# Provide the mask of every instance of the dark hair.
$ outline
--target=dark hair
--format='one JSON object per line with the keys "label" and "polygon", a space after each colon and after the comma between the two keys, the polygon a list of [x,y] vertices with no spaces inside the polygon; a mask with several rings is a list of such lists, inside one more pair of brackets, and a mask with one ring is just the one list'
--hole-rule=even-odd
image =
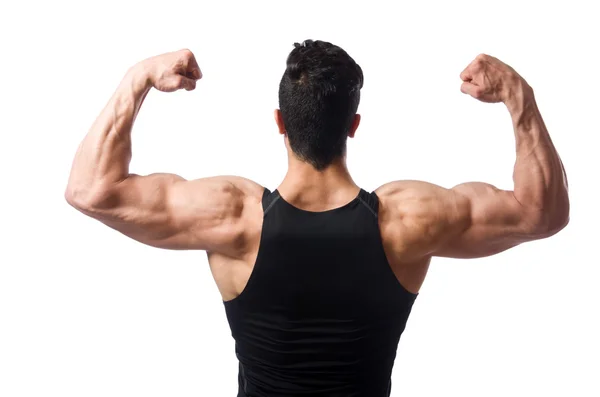
{"label": "dark hair", "polygon": [[363,74],[359,65],[341,48],[328,42],[307,40],[301,44],[297,43],[287,58],[287,66],[279,85],[279,105],[291,148],[298,158],[311,164],[318,170],[323,170],[335,160],[344,155],[346,148],[346,140],[360,101],[360,90],[363,85]]}

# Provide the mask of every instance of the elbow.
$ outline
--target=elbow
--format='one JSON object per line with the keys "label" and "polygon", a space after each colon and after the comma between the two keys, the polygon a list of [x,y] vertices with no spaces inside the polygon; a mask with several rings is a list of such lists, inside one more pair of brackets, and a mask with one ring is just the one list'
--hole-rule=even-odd
{"label": "elbow", "polygon": [[549,223],[548,231],[549,235],[553,235],[559,232],[565,228],[569,224],[570,220],[570,207],[568,197],[565,201],[564,205],[561,205],[557,210],[552,213]]}
{"label": "elbow", "polygon": [[107,198],[110,196],[106,190],[107,189],[93,188],[92,189],[71,184],[69,184],[65,190],[64,197],[68,204],[79,211],[88,214],[92,214],[96,212],[101,208],[106,207]]}
{"label": "elbow", "polygon": [[548,232],[552,235],[557,233],[565,228],[569,224],[570,218],[570,203],[568,195],[568,191],[565,189],[563,193],[557,201],[555,205],[553,211],[549,211],[550,215],[549,228]]}
{"label": "elbow", "polygon": [[531,214],[527,217],[528,233],[536,238],[541,239],[555,235],[566,227],[570,221],[570,207],[568,197],[566,197],[559,203],[551,207],[540,210],[536,210],[535,214]]}
{"label": "elbow", "polygon": [[82,196],[82,191],[78,187],[74,186],[70,183],[69,183],[64,192],[64,197],[68,204],[73,207],[76,208],[80,207],[83,203]]}
{"label": "elbow", "polygon": [[90,199],[90,196],[85,189],[69,184],[65,190],[64,197],[68,204],[74,208],[82,212],[88,212],[93,206],[93,200]]}
{"label": "elbow", "polygon": [[557,215],[552,217],[547,223],[546,227],[541,232],[542,238],[546,238],[552,236],[556,234],[562,230],[569,224],[570,218],[568,214],[564,215]]}

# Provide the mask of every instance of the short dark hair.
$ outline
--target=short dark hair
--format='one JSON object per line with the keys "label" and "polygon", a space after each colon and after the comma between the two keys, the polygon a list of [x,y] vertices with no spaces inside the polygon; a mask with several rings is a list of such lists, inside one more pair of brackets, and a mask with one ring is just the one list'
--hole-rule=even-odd
{"label": "short dark hair", "polygon": [[291,148],[298,158],[311,164],[318,170],[323,170],[335,160],[345,154],[347,137],[358,108],[360,97],[360,90],[363,85],[363,72],[359,65],[341,48],[328,42],[307,40],[301,44],[297,43],[287,58],[287,66],[279,85],[279,104],[284,124]]}

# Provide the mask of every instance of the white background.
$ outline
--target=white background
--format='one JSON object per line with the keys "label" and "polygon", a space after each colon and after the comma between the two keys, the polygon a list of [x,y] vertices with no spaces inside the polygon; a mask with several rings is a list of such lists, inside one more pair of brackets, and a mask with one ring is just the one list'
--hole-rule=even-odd
{"label": "white background", "polygon": [[188,178],[237,173],[274,189],[286,173],[286,154],[271,113],[277,106],[277,86],[293,43],[310,38],[330,41],[345,48],[364,69],[365,82],[360,110],[364,121],[349,146],[348,163],[356,181],[368,191],[394,179],[424,179],[447,187],[475,179],[511,189],[515,147],[509,116],[502,105],[485,105],[459,93],[459,72],[480,52],[490,53],[513,66],[532,84],[547,125],[567,169],[571,190],[571,224],[552,239],[528,244],[491,258],[466,261],[435,259],[401,341],[393,376],[393,396],[600,396],[600,358],[598,223],[599,46],[598,13],[586,4],[572,0],[560,7],[544,2],[395,2],[303,1],[264,2],[193,1],[161,2],[22,2],[0,6],[1,60],[0,156],[2,225],[0,281],[0,396],[235,396],[237,389],[237,362],[223,307],[203,252],[172,252],[143,246],[74,211],[62,198],[73,156],[82,138],[130,65],[149,56],[187,47],[194,51],[205,75],[195,92],[150,93],[134,129],[132,173],[174,172]]}

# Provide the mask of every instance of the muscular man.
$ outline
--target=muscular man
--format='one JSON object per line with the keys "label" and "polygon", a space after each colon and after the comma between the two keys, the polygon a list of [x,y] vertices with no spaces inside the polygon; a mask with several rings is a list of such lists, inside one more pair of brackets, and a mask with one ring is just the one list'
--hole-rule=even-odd
{"label": "muscular man", "polygon": [[129,172],[132,125],[147,93],[153,87],[160,91],[193,90],[202,74],[191,51],[183,50],[150,58],[131,68],[81,144],[76,155],[65,197],[73,207],[138,241],[160,248],[205,250],[227,314],[239,361],[239,396],[390,396],[391,372],[398,342],[432,257],[474,258],[492,255],[528,241],[549,237],[565,227],[570,217],[566,174],[536,105],[532,89],[516,71],[496,58],[479,54],[461,74],[461,91],[484,102],[504,102],[513,120],[517,157],[514,169],[514,191],[505,191],[484,183],[465,183],[450,189],[419,181],[392,181],[369,193],[355,184],[346,167],[346,139],[354,136],[361,120],[357,112],[363,79],[362,70],[344,50],[329,43],[308,40],[291,51],[279,88],[280,110],[275,110],[275,120],[288,152],[288,173],[274,192],[242,177],[222,176],[187,181],[173,174],[136,175]]}

